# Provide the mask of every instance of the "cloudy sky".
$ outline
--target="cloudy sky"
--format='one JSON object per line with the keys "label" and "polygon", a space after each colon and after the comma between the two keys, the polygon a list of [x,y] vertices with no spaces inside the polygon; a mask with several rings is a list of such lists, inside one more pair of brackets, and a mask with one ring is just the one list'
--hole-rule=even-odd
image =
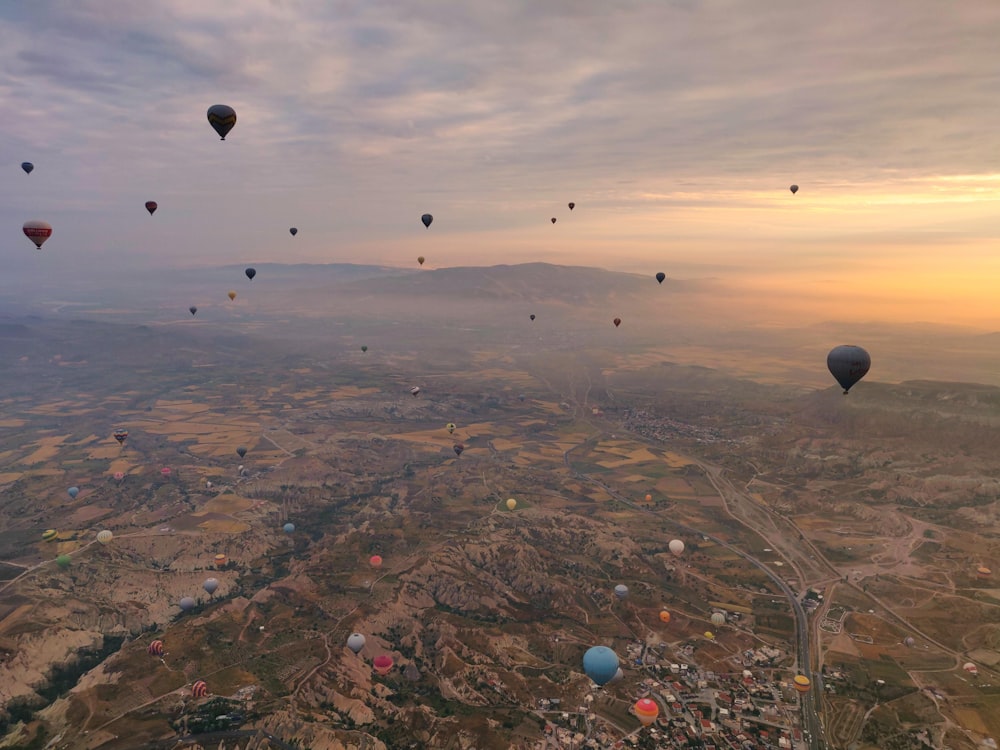
{"label": "cloudy sky", "polygon": [[[850,317],[1000,324],[1000,3],[995,0],[761,0],[495,0],[476,2],[437,0],[35,0],[0,5],[0,225],[7,227],[0,248],[9,267],[40,262],[20,225],[31,217],[51,221],[55,232],[43,251],[71,268],[100,273],[116,267],[196,266],[248,262],[372,262],[409,266],[423,254],[431,267],[543,260],[689,278],[718,277],[763,300],[780,297],[797,309]],[[240,121],[224,143],[210,129],[205,110],[216,102],[234,106]],[[161,206],[152,218],[142,206],[149,199]],[[436,217],[429,231],[419,221],[424,211]],[[19,169],[25,159],[36,165],[30,177]]]}

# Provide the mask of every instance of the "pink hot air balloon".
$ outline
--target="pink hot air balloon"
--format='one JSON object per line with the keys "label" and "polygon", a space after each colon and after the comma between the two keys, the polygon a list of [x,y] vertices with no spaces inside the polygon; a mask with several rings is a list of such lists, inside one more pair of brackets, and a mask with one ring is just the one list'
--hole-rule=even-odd
{"label": "pink hot air balloon", "polygon": [[373,663],[375,670],[379,675],[386,675],[392,670],[394,661],[391,655],[386,654],[382,654],[375,657]]}
{"label": "pink hot air balloon", "polygon": [[124,479],[125,475],[123,472],[119,471],[115,472],[113,476],[115,480],[120,482]]}
{"label": "pink hot air balloon", "polygon": [[163,467],[161,470],[161,475],[166,478],[169,478],[171,474],[172,473],[170,468],[168,467]]}
{"label": "pink hot air balloon", "polygon": [[370,557],[370,563],[371,567],[378,569],[382,566],[383,561],[382,557],[376,554]]}

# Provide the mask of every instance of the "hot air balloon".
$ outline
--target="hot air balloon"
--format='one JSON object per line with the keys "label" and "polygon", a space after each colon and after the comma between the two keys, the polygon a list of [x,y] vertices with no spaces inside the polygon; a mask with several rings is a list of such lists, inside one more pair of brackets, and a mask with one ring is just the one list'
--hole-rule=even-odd
{"label": "hot air balloon", "polygon": [[557,219],[554,217],[551,218],[551,223],[554,224],[556,223]]}
{"label": "hot air balloon", "polygon": [[183,597],[179,603],[180,608],[184,611],[188,611],[192,610],[195,606],[195,600],[191,597]]}
{"label": "hot air balloon", "polygon": [[709,631],[705,631],[704,636],[706,639],[711,640],[715,640],[715,636],[713,632]]}
{"label": "hot air balloon", "polygon": [[392,670],[394,662],[392,656],[385,654],[374,657],[373,664],[376,672],[380,675],[386,675]]}
{"label": "hot air balloon", "polygon": [[793,686],[795,690],[801,693],[809,692],[811,686],[811,682],[805,675],[797,674],[793,679]]}
{"label": "hot air balloon", "polygon": [[614,318],[613,323],[616,328],[620,326],[621,322],[622,322],[620,318]]}
{"label": "hot air balloon", "polygon": [[109,530],[101,530],[97,535],[97,541],[100,543],[105,545],[111,542],[113,538],[113,533]]}
{"label": "hot air balloon", "polygon": [[236,450],[237,455],[241,458],[245,457],[245,456],[247,452],[247,448],[244,446],[239,446]]}
{"label": "hot air balloon", "polygon": [[714,626],[719,627],[725,624],[726,618],[724,614],[720,612],[715,612],[711,615],[710,620]]}
{"label": "hot air balloon", "polygon": [[65,554],[62,554],[56,557],[56,563],[60,568],[65,569],[69,567],[71,563],[71,559],[69,555]]}
{"label": "hot air balloon", "polygon": [[519,394],[518,398],[520,402],[524,402],[526,398],[527,397],[523,394]]}
{"label": "hot air balloon", "polygon": [[366,642],[365,635],[358,633],[353,633],[348,637],[346,645],[353,653],[357,654],[363,649]]}
{"label": "hot air balloon", "polygon": [[464,445],[460,443],[453,444],[453,449],[457,457],[460,457],[465,449]]}
{"label": "hot air balloon", "polygon": [[615,586],[614,591],[615,596],[620,599],[624,599],[628,596],[629,590],[627,586],[623,584],[619,584]]}
{"label": "hot air balloon", "polygon": [[624,678],[624,673],[620,666],[616,671],[615,674],[611,679],[608,684],[616,683]]}
{"label": "hot air balloon", "polygon": [[536,315],[534,314],[530,314],[529,317],[530,320],[533,321],[536,319]]}
{"label": "hot air balloon", "polygon": [[377,554],[370,556],[369,562],[372,568],[376,569],[381,568],[383,561],[382,557]]}
{"label": "hot air balloon", "polygon": [[681,540],[677,539],[674,539],[669,542],[668,547],[671,553],[672,553],[676,556],[680,556],[684,552],[685,546]]}
{"label": "hot air balloon", "polygon": [[290,534],[295,531],[295,525],[289,522],[284,524],[283,529],[284,533]]}
{"label": "hot air balloon", "polygon": [[665,273],[663,272],[657,272],[655,276],[655,277],[658,282],[658,283],[662,284],[666,277]]}
{"label": "hot air balloon", "polygon": [[412,394],[415,398],[420,392],[420,388],[416,386],[415,386],[410,389],[411,396]]}
{"label": "hot air balloon", "polygon": [[298,230],[296,227],[292,227],[288,230],[293,237],[297,235]]}
{"label": "hot air balloon", "polygon": [[208,690],[207,685],[202,679],[194,683],[192,687],[192,697],[197,698],[201,698],[208,695]]}
{"label": "hot air balloon", "polygon": [[569,204],[568,202],[568,206],[571,211],[575,208],[575,204],[574,202],[570,202]]}
{"label": "hot air balloon", "polygon": [[26,174],[30,174],[34,170],[34,165],[30,162],[21,162],[21,167]]}
{"label": "hot air balloon", "polygon": [[124,472],[119,471],[114,473],[113,477],[116,481],[120,482],[121,481],[125,478],[125,476]]}
{"label": "hot air balloon", "polygon": [[73,486],[68,488],[67,492],[72,499],[75,499],[78,495],[80,491],[78,487]]}
{"label": "hot air balloon", "polygon": [[235,300],[237,294],[236,292],[232,290],[228,292],[228,296],[231,301]]}
{"label": "hot air balloon", "polygon": [[193,317],[197,312],[198,308],[194,306],[189,306],[189,311]]}
{"label": "hot air balloon", "polygon": [[164,646],[162,640],[153,640],[149,645],[147,649],[148,654],[151,655],[162,657],[164,653]]}
{"label": "hot air balloon", "polygon": [[662,610],[659,614],[659,618],[662,623],[667,624],[670,622],[671,618],[670,612],[666,610]]}
{"label": "hot air balloon", "polygon": [[649,726],[655,721],[659,713],[659,709],[658,705],[654,700],[647,698],[642,698],[637,701],[634,706],[635,713],[640,722],[644,726]]}
{"label": "hot air balloon", "polygon": [[218,568],[226,564],[228,559],[226,554],[218,553],[213,557],[214,563]]}
{"label": "hot air balloon", "polygon": [[24,223],[23,228],[24,235],[35,244],[37,249],[41,249],[42,246],[52,234],[52,229],[51,225],[44,221],[38,220],[29,220]]}
{"label": "hot air balloon", "polygon": [[789,189],[793,195],[797,192],[799,188],[797,184],[792,184]]}
{"label": "hot air balloon", "polygon": [[212,576],[204,581],[203,586],[204,590],[210,595],[214,594],[218,587],[219,583],[217,579]]}
{"label": "hot air balloon", "polygon": [[647,493],[647,496],[646,494],[645,499],[646,503],[651,503],[653,498],[652,499],[652,495]]}
{"label": "hot air balloon", "polygon": [[595,646],[586,651],[583,658],[584,671],[593,682],[600,686],[607,684],[614,676],[620,664],[617,656],[610,648],[603,646]]}
{"label": "hot air balloon", "polygon": [[991,577],[992,573],[991,569],[987,567],[983,566],[979,566],[976,571],[978,579],[988,579]]}
{"label": "hot air balloon", "polygon": [[58,536],[58,532],[54,529],[48,529],[43,532],[42,536],[43,540],[48,541],[54,540]]}
{"label": "hot air balloon", "polygon": [[963,666],[963,670],[968,673],[972,675],[978,675],[978,667],[974,663],[970,662],[966,662]]}
{"label": "hot air balloon", "polygon": [[163,467],[160,471],[162,476],[165,478],[169,478],[172,472],[172,470],[168,467]]}
{"label": "hot air balloon", "polygon": [[506,502],[507,509],[513,511],[517,506],[517,501],[513,498],[509,498]]}
{"label": "hot air balloon", "polygon": [[907,636],[903,642],[906,647],[909,648],[913,647],[915,644],[915,639],[911,636]]}
{"label": "hot air balloon", "polygon": [[418,256],[417,260],[419,265],[422,266],[425,262],[425,257],[423,256]]}
{"label": "hot air balloon", "polygon": [[249,280],[253,280],[257,273],[256,269],[252,267],[245,268],[245,274]]}
{"label": "hot air balloon", "polygon": [[457,426],[453,423],[448,423],[446,426],[447,431],[448,430],[449,434],[453,434]]}
{"label": "hot air balloon", "polygon": [[237,117],[235,110],[229,106],[221,104],[211,105],[207,112],[207,117],[210,124],[220,137],[224,142],[226,136],[232,129],[236,123]]}
{"label": "hot air balloon", "polygon": [[113,434],[113,437],[123,446],[129,435],[128,430],[124,429],[116,429]]}
{"label": "hot air balloon", "polygon": [[421,220],[425,227],[425,228],[429,228],[433,221],[433,217],[430,213],[426,213],[421,216]]}
{"label": "hot air balloon", "polygon": [[363,353],[367,352],[368,348],[367,345],[363,345],[361,346],[361,350]]}
{"label": "hot air balloon", "polygon": [[851,387],[863,378],[870,369],[871,361],[868,352],[860,347],[852,345],[842,345],[836,347],[829,352],[827,359],[828,369],[843,389],[844,394],[847,395]]}
{"label": "hot air balloon", "polygon": [[154,201],[146,201],[145,206],[150,215],[153,215],[158,208],[158,204]]}

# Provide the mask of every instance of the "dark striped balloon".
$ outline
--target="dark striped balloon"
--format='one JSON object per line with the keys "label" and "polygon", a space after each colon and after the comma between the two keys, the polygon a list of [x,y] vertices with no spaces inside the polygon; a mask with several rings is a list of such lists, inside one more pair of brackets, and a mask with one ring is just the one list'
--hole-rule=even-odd
{"label": "dark striped balloon", "polygon": [[207,117],[210,124],[213,128],[220,136],[221,140],[225,141],[225,136],[230,132],[235,125],[237,120],[237,116],[235,110],[227,105],[217,104],[211,106],[207,112]]}

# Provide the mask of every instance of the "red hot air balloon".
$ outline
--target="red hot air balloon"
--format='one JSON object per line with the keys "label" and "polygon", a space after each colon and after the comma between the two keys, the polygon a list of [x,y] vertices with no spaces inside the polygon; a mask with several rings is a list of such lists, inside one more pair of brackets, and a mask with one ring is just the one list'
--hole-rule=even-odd
{"label": "red hot air balloon", "polygon": [[376,554],[371,557],[369,561],[372,568],[379,569],[382,565],[383,561],[382,557]]}
{"label": "red hot air balloon", "polygon": [[394,662],[392,656],[385,654],[374,657],[373,664],[376,672],[381,675],[386,675],[392,670]]}
{"label": "red hot air balloon", "polygon": [[145,206],[150,215],[153,215],[158,208],[158,204],[154,201],[146,201]]}
{"label": "red hot air balloon", "polygon": [[208,692],[207,684],[202,680],[200,680],[195,682],[192,688],[192,697],[199,698],[207,696]]}
{"label": "red hot air balloon", "polygon": [[164,646],[162,640],[153,640],[149,645],[147,650],[150,655],[158,656],[162,657],[164,653]]}
{"label": "red hot air balloon", "polygon": [[614,324],[616,328],[620,326],[621,322],[622,322],[621,319],[616,317],[613,321],[613,325]]}
{"label": "red hot air balloon", "polygon": [[162,468],[161,469],[161,475],[166,478],[169,478],[171,474],[172,473],[170,468],[168,467],[164,467]]}
{"label": "red hot air balloon", "polygon": [[24,223],[23,228],[23,232],[36,246],[40,250],[42,246],[52,234],[52,229],[51,225],[44,221],[38,220],[29,220]]}
{"label": "red hot air balloon", "polygon": [[124,429],[116,429],[113,434],[113,437],[118,441],[120,445],[124,446],[124,444],[129,435],[128,430]]}

